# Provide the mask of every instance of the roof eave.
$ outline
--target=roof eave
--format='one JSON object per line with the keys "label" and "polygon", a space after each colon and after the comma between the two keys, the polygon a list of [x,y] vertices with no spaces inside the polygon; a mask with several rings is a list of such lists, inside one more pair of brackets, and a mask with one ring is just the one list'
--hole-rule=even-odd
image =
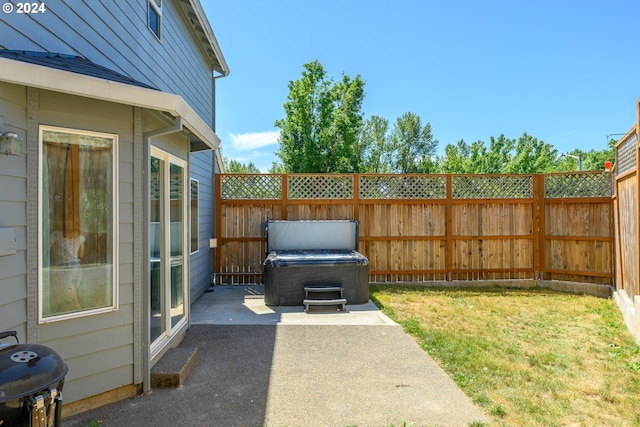
{"label": "roof eave", "polygon": [[[218,63],[218,69],[214,65],[214,70],[221,74],[221,76],[229,76],[230,71],[218,42],[212,29],[209,21],[199,0],[182,0],[183,3],[188,5],[197,19],[206,38],[207,47],[211,49]],[[202,39],[201,42],[205,43]]]}
{"label": "roof eave", "polygon": [[38,65],[4,58],[0,58],[0,81],[74,95],[165,112],[177,117],[181,117],[189,130],[209,147],[215,150],[219,148],[220,140],[213,130],[202,119],[184,100],[181,96],[156,90],[140,87]]}

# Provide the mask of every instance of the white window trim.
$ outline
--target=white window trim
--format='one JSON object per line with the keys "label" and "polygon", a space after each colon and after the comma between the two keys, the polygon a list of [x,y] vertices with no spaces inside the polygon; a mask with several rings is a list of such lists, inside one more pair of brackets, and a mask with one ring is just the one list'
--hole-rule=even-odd
{"label": "white window trim", "polygon": [[[114,134],[76,129],[43,125],[39,126],[38,157],[38,324],[44,324],[64,320],[78,318],[119,310],[119,274],[118,270],[119,250],[119,210],[118,185],[119,181],[118,168],[118,135]],[[43,250],[43,229],[42,225],[43,211],[42,201],[43,189],[43,135],[44,131],[51,131],[82,135],[110,138],[113,140],[112,154],[113,158],[112,167],[112,177],[113,211],[112,226],[113,234],[112,275],[113,279],[112,286],[112,305],[105,307],[45,317],[43,315],[43,285],[42,280],[43,260],[42,256]]]}
{"label": "white window trim", "polygon": [[[200,217],[199,213],[200,201],[200,185],[199,180],[190,177],[189,184],[189,192],[190,196],[189,211],[189,235],[190,237],[189,242],[190,252],[192,256],[200,251],[199,245]],[[196,234],[195,237],[197,242],[195,251],[192,247],[191,241],[194,237],[194,231],[191,227],[192,221],[192,216],[195,214],[192,211],[191,187],[193,183],[197,183],[197,204],[198,212],[195,212],[196,218],[197,229],[195,230]]]}
{"label": "white window trim", "polygon": [[[162,30],[162,0],[147,0],[148,4],[147,11],[147,27],[155,37],[159,40],[161,40]],[[155,32],[151,27],[150,23],[149,6],[155,11],[158,17],[158,33]]]}

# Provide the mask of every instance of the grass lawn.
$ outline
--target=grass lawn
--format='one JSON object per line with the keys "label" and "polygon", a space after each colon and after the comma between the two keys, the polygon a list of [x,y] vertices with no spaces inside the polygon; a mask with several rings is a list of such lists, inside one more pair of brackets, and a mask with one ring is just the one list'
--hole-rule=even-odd
{"label": "grass lawn", "polygon": [[625,326],[614,300],[540,290],[483,289],[441,289],[402,286],[371,285],[371,299],[391,318],[402,325],[478,406],[485,411],[493,426],[621,426],[640,426],[640,351]]}

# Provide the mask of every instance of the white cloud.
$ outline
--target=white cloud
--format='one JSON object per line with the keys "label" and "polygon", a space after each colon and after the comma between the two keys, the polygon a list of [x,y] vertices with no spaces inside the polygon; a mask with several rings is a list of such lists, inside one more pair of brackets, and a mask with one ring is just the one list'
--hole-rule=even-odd
{"label": "white cloud", "polygon": [[270,145],[277,144],[280,133],[279,131],[269,131],[265,132],[258,132],[239,134],[229,134],[231,141],[231,148],[238,151],[255,150]]}

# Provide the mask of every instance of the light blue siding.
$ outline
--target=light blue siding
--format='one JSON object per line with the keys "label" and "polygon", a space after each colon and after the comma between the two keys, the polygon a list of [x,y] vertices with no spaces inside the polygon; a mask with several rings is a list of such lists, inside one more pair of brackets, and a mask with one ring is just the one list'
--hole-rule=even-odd
{"label": "light blue siding", "polygon": [[7,49],[51,52],[83,56],[93,62],[119,72],[164,91],[181,95],[209,126],[213,128],[213,67],[204,54],[178,2],[163,1],[161,41],[147,27],[147,0],[118,1],[114,0],[89,0],[83,1],[63,1],[47,2],[47,11],[43,14],[11,14],[11,20],[0,20],[0,47]]}
{"label": "light blue siding", "polygon": [[[135,244],[133,231],[143,225],[134,223],[135,200],[133,196],[134,164],[134,150],[142,150],[133,144],[134,138],[133,129],[134,111],[133,107],[40,90],[39,115],[42,123],[52,123],[56,126],[75,129],[84,129],[118,135],[118,218],[119,222],[118,261],[118,276],[119,306],[118,311],[38,325],[38,341],[55,349],[71,368],[65,383],[65,401],[70,402],[101,393],[106,390],[133,383],[134,362],[132,358],[135,340],[133,322],[135,309],[134,290],[137,284],[133,281],[134,262],[133,249]],[[106,383],[101,384],[95,379],[104,375],[103,368],[96,362],[96,358],[108,357],[111,374],[105,377]],[[77,365],[86,366],[82,369],[77,369]],[[27,226],[37,227],[36,223]]]}
{"label": "light blue siding", "polygon": [[[27,172],[25,156],[8,156],[0,154],[0,213],[0,227],[12,228],[15,233],[17,241],[17,250],[15,254],[0,256],[0,331],[11,330],[17,330],[20,342],[26,342],[26,328],[27,322],[25,309],[27,296],[26,277],[27,272],[26,261],[26,201],[27,193],[26,188]],[[26,133],[26,91],[21,87],[0,82],[0,132],[9,129],[19,134],[22,139]]]}
{"label": "light blue siding", "polygon": [[199,251],[191,255],[191,270],[190,291],[192,302],[196,300],[209,285],[211,276],[214,269],[213,262],[213,252],[209,247],[209,239],[215,236],[214,221],[214,208],[213,187],[214,165],[214,153],[210,151],[205,152],[195,153],[190,156],[190,171],[191,177],[199,181],[199,233],[198,240]]}

